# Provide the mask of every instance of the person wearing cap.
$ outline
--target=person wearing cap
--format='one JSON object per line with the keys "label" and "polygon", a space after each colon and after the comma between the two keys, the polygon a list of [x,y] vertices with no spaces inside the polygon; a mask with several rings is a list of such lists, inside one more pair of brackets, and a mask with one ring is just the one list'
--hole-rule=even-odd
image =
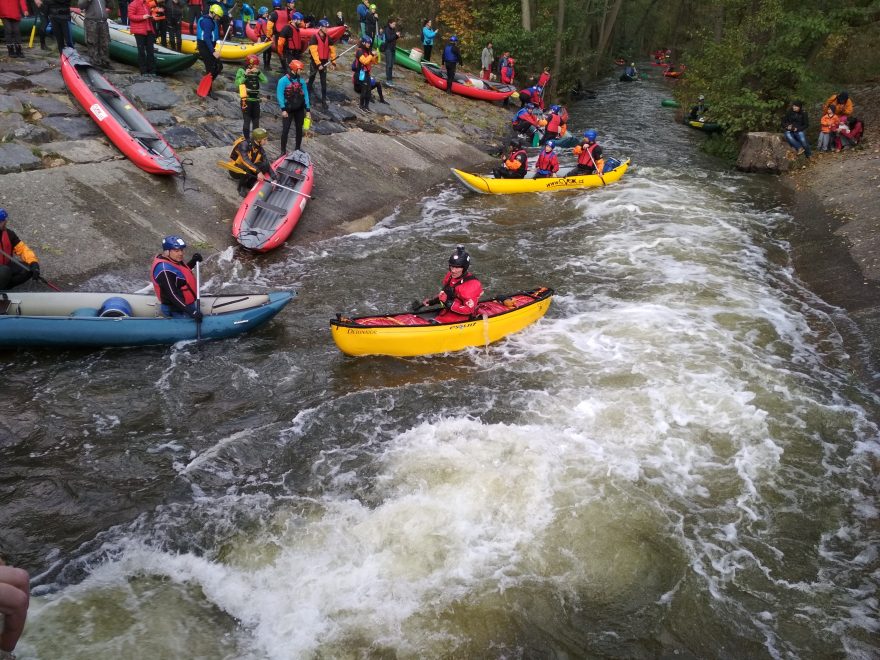
{"label": "person wearing cap", "polygon": [[32,278],[36,280],[40,280],[40,266],[37,258],[33,251],[21,240],[13,230],[7,228],[8,213],[4,208],[0,208],[0,290],[8,290],[20,285]]}
{"label": "person wearing cap", "polygon": [[287,142],[291,124],[295,125],[295,149],[299,150],[302,142],[305,118],[310,116],[310,99],[308,89],[301,76],[305,65],[299,60],[292,60],[289,65],[287,74],[279,79],[276,89],[276,96],[278,104],[282,111],[282,124],[281,147],[282,153],[287,153]]}
{"label": "person wearing cap", "polygon": [[458,44],[458,39],[455,34],[449,37],[449,42],[444,49],[442,58],[447,74],[447,79],[446,92],[451,93],[457,66],[462,62],[461,55]]}
{"label": "person wearing cap", "polygon": [[[468,272],[470,265],[470,257],[463,246],[459,245],[449,259],[448,264],[448,270],[442,282],[440,290],[436,297],[421,301],[421,307],[438,304],[443,304],[443,310],[431,321],[435,323],[451,323],[468,321],[474,318],[476,314],[476,309],[483,291],[481,283],[476,276]],[[414,304],[414,309],[418,306]]]}
{"label": "person wearing cap", "polygon": [[432,29],[432,19],[425,19],[423,23],[422,34],[423,60],[429,62],[431,57],[434,41],[439,31]]}
{"label": "person wearing cap", "polygon": [[508,154],[504,158],[502,165],[493,169],[493,174],[495,178],[513,179],[519,179],[524,178],[528,170],[528,157],[522,143],[519,139],[515,139],[510,142]]}
{"label": "person wearing cap", "polygon": [[171,235],[164,238],[162,244],[162,252],[154,257],[151,267],[151,280],[160,305],[162,316],[174,318],[194,318],[197,322],[202,319],[201,311],[197,309],[198,287],[193,268],[204,259],[196,252],[187,263],[183,261],[186,242],[179,236]]}
{"label": "person wearing cap", "polygon": [[704,118],[709,109],[705,102],[705,95],[699,94],[697,103],[691,109],[689,115],[689,121],[704,121]]}
{"label": "person wearing cap", "polygon": [[334,70],[337,68],[335,47],[331,44],[327,32],[328,22],[323,19],[319,22],[318,32],[310,39],[309,48],[311,67],[307,85],[310,93],[313,94],[313,84],[316,76],[320,76],[321,94],[321,104],[323,110],[327,111],[327,87],[326,83],[328,66]]}

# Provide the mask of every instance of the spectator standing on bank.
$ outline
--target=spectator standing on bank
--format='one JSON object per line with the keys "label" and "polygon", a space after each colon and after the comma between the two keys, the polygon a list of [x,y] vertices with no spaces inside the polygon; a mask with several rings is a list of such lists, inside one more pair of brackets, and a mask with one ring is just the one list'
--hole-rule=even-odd
{"label": "spectator standing on bank", "polygon": [[168,47],[177,51],[181,51],[182,47],[182,25],[184,5],[183,0],[165,0],[165,25]]}
{"label": "spectator standing on bank", "polygon": [[367,36],[366,29],[366,18],[370,12],[369,7],[369,0],[364,0],[357,6],[356,10],[360,26],[360,38]]}
{"label": "spectator standing on bank", "polygon": [[74,48],[70,30],[70,5],[69,0],[36,0],[37,7],[41,7],[45,3],[48,8],[47,13],[60,55],[65,47]]}
{"label": "spectator standing on bank", "polygon": [[484,48],[481,55],[481,78],[484,80],[490,80],[494,59],[494,54],[492,42],[488,42]]}
{"label": "spectator standing on bank", "polygon": [[439,32],[432,29],[432,23],[431,19],[425,19],[422,30],[422,44],[424,53],[423,58],[426,61],[430,61],[431,57],[434,40]]}
{"label": "spectator standing on bank", "polygon": [[82,13],[84,21],[85,35],[88,57],[91,63],[100,68],[110,68],[109,51],[109,26],[107,18],[108,10],[106,0],[78,0],[78,6]]}
{"label": "spectator standing on bank", "polygon": [[29,17],[29,12],[25,0],[0,0],[0,19],[2,19],[5,27],[5,31],[8,54],[10,58],[23,58],[24,56],[22,51],[20,29],[20,23],[22,16]]}
{"label": "spectator standing on bank", "polygon": [[392,83],[393,75],[393,68],[395,61],[395,53],[397,45],[397,41],[401,34],[397,29],[397,24],[396,19],[390,19],[384,30],[384,40],[382,46],[385,55],[386,87],[395,87]]}
{"label": "spectator standing on bank", "polygon": [[155,75],[156,71],[154,48],[155,36],[154,29],[148,4],[146,0],[132,0],[129,6],[129,19],[130,29],[135,38],[138,50],[138,61],[140,73],[146,75]]}
{"label": "spectator standing on bank", "polygon": [[452,87],[455,77],[456,68],[461,62],[461,56],[458,44],[458,39],[456,35],[453,35],[449,38],[449,42],[444,49],[442,58],[447,74],[447,81],[446,92],[451,93]]}

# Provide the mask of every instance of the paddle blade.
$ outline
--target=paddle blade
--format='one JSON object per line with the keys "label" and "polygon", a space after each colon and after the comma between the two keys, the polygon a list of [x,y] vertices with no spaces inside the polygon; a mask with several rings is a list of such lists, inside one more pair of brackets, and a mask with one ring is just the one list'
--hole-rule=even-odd
{"label": "paddle blade", "polygon": [[197,95],[200,97],[205,97],[209,94],[212,85],[213,79],[210,73],[204,75],[199,84],[197,90]]}

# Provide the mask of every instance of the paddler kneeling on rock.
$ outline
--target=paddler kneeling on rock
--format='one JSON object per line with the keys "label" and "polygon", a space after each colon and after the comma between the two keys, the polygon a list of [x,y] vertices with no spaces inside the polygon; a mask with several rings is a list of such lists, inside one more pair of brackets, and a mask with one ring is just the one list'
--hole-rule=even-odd
{"label": "paddler kneeling on rock", "polygon": [[198,289],[196,277],[192,269],[203,260],[199,253],[195,253],[188,262],[184,263],[183,260],[186,243],[181,237],[172,235],[164,237],[162,245],[163,251],[154,258],[151,269],[151,278],[155,293],[160,303],[160,311],[164,316],[174,318],[192,318],[199,322],[202,318],[202,314],[197,305]]}
{"label": "paddler kneeling on rock", "polygon": [[493,177],[498,178],[511,179],[524,178],[527,172],[528,166],[528,158],[525,150],[519,140],[511,140],[509,152],[501,166],[493,169]]}
{"label": "paddler kneeling on rock", "polygon": [[268,138],[268,132],[263,128],[256,128],[252,131],[250,141],[244,137],[239,138],[233,143],[228,163],[218,162],[229,171],[232,178],[238,180],[238,191],[241,197],[245,197],[254,184],[265,179],[271,179],[273,174],[270,164],[264,150],[264,146]]}
{"label": "paddler kneeling on rock", "polygon": [[448,264],[448,269],[441,286],[441,290],[435,298],[423,300],[420,305],[418,301],[413,302],[413,311],[416,312],[423,307],[431,305],[442,304],[443,308],[431,322],[436,323],[451,323],[468,321],[476,317],[476,309],[483,291],[481,283],[476,276],[467,272],[470,264],[470,258],[464,247],[459,245],[449,259]]}

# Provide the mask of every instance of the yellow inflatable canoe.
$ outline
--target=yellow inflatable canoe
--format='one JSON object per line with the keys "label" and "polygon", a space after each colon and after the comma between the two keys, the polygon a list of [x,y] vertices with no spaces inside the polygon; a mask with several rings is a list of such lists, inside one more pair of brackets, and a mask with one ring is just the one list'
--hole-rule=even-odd
{"label": "yellow inflatable canoe", "polygon": [[[226,42],[221,46],[220,53],[220,59],[223,61],[238,61],[243,60],[249,55],[257,55],[268,49],[271,45],[272,41],[268,41],[261,43],[256,43],[250,42],[246,43]],[[197,40],[196,36],[192,35],[183,34],[181,44],[181,52],[188,54],[198,54]]]}
{"label": "yellow inflatable canoe", "polygon": [[600,176],[595,174],[576,176],[551,177],[536,179],[531,178],[517,179],[497,179],[491,176],[484,176],[467,173],[453,168],[452,172],[466,187],[475,192],[483,194],[507,194],[567,190],[598,187],[616,182],[623,176],[631,161],[627,159],[618,166]]}
{"label": "yellow inflatable canoe", "polygon": [[386,355],[402,357],[421,356],[462,350],[469,347],[485,346],[532,324],[544,316],[555,292],[547,287],[528,292],[521,292],[480,302],[477,309],[479,318],[464,322],[435,324],[430,321],[437,313],[437,309],[414,313],[400,313],[384,316],[347,318],[340,315],[330,322],[332,336],[338,348],[347,355]]}

